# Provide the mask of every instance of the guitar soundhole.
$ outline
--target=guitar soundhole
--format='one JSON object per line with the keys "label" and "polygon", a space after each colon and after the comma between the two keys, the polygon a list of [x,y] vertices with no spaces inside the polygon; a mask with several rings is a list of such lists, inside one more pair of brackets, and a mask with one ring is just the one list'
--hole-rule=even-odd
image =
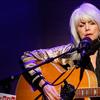
{"label": "guitar soundhole", "polygon": [[64,86],[61,86],[61,93],[60,93],[62,100],[73,100],[73,98],[75,94],[74,90],[75,92],[75,90],[74,86],[73,86],[69,84],[65,81],[64,82]]}

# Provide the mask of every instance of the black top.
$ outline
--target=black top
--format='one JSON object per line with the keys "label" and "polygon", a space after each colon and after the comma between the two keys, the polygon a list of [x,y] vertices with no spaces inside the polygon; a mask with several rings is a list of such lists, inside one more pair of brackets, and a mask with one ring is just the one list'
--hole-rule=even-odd
{"label": "black top", "polygon": [[89,69],[93,71],[96,75],[98,83],[98,86],[100,86],[100,48],[99,48],[96,60],[96,69],[94,70],[93,66],[90,61],[89,65]]}

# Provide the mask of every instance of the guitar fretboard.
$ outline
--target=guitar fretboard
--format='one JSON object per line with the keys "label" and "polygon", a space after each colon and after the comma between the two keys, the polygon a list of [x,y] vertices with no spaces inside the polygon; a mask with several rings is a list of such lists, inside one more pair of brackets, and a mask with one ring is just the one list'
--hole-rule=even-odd
{"label": "guitar fretboard", "polygon": [[91,97],[100,97],[100,87],[98,88],[84,88],[76,90],[75,97],[76,98]]}

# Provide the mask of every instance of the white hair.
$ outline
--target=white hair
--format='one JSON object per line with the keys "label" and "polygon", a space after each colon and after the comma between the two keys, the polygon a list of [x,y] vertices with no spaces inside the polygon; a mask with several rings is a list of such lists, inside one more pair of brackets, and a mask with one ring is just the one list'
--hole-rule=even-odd
{"label": "white hair", "polygon": [[83,3],[80,7],[73,11],[73,12],[70,19],[70,23],[71,33],[74,38],[76,45],[80,42],[80,40],[79,35],[78,35],[76,26],[79,20],[83,18],[88,18],[92,20],[95,20],[99,27],[100,29],[100,12],[98,8],[93,5],[89,3]]}

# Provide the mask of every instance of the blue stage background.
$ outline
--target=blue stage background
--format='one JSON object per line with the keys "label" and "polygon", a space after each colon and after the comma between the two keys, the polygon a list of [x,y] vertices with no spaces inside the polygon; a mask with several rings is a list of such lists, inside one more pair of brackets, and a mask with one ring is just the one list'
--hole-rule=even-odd
{"label": "blue stage background", "polygon": [[24,51],[32,50],[36,49],[45,48],[49,48],[55,46],[66,44],[71,41],[71,39],[69,27],[69,19],[72,12],[77,6],[84,2],[90,2],[94,4],[99,8],[100,8],[100,1],[98,0],[72,0],[1,0],[0,3],[0,92],[15,94],[15,90],[17,82],[19,77],[15,76],[21,74],[21,70],[19,62],[20,58],[20,57]]}

